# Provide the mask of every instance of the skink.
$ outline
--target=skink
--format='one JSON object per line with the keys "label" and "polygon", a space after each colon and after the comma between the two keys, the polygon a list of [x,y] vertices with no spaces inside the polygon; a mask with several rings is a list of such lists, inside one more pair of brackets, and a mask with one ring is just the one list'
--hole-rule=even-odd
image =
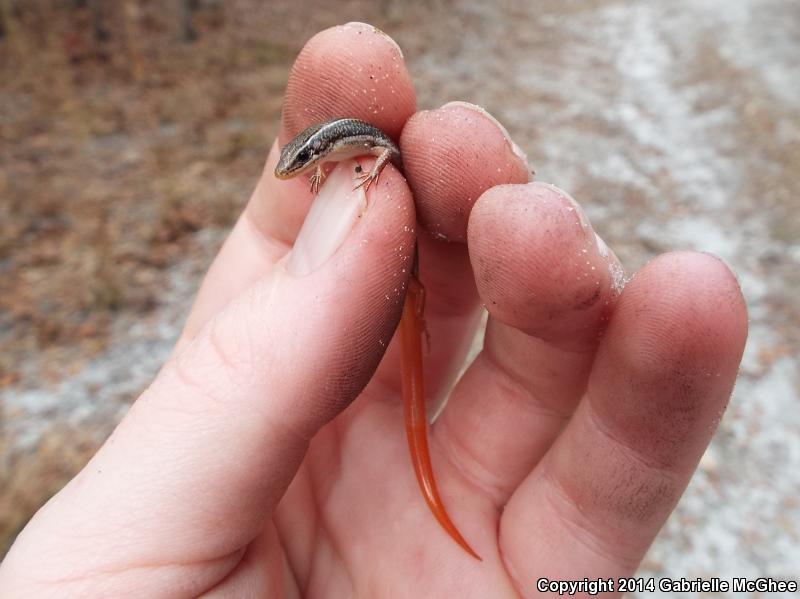
{"label": "skink", "polygon": [[[422,362],[422,333],[424,329],[424,288],[419,280],[418,261],[416,255],[405,299],[400,324],[401,363],[405,429],[415,475],[425,500],[436,519],[450,536],[473,557],[481,559],[464,539],[447,514],[435,484],[427,440],[427,419],[425,405]],[[278,179],[288,179],[304,173],[310,173],[311,190],[317,193],[324,177],[322,165],[327,162],[334,162],[365,155],[375,155],[376,160],[371,170],[357,176],[356,188],[363,186],[366,192],[389,161],[402,170],[399,149],[389,136],[381,130],[361,120],[344,118],[312,125],[300,133],[283,147],[274,173]]]}
{"label": "skink", "polygon": [[365,186],[365,192],[390,160],[400,169],[402,169],[399,150],[389,136],[380,129],[360,120],[347,118],[332,120],[310,126],[304,130],[282,148],[280,157],[275,169],[275,176],[280,179],[288,179],[314,170],[310,177],[311,189],[316,194],[324,178],[322,166],[326,162],[334,162],[365,155],[373,155],[377,157],[372,170],[359,176],[360,181],[356,187]]}

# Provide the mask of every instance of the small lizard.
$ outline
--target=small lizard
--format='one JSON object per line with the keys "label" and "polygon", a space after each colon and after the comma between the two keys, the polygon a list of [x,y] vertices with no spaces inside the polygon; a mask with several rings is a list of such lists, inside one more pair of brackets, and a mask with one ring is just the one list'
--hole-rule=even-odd
{"label": "small lizard", "polygon": [[[425,500],[434,516],[447,533],[467,552],[477,559],[481,559],[464,539],[447,514],[435,483],[427,439],[427,421],[422,362],[422,334],[424,330],[424,288],[419,280],[418,255],[415,254],[399,327],[402,385],[405,427],[414,472]],[[361,120],[344,118],[312,125],[300,133],[283,147],[274,173],[278,179],[288,179],[315,169],[310,178],[312,192],[317,193],[323,179],[322,164],[367,155],[378,156],[370,172],[357,175],[359,182],[354,189],[363,186],[366,191],[390,160],[403,172],[399,149],[385,132]]]}
{"label": "small lizard", "polygon": [[377,158],[371,171],[358,176],[359,182],[356,188],[364,186],[365,190],[375,181],[386,164],[390,161],[402,170],[399,149],[387,134],[380,129],[358,119],[344,118],[328,121],[310,126],[299,134],[282,148],[280,158],[275,169],[275,176],[280,179],[288,179],[315,169],[310,178],[311,189],[314,193],[318,191],[324,177],[322,167],[324,162],[334,162],[365,155],[373,155]]}

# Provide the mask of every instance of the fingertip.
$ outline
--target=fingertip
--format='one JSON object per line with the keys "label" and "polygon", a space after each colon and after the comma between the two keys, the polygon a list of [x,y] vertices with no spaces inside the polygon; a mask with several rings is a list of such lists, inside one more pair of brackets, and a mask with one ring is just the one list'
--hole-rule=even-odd
{"label": "fingertip", "polygon": [[604,254],[588,221],[577,204],[564,191],[543,183],[495,186],[483,194],[475,205],[469,223],[468,244],[479,292],[492,317],[503,323],[560,346],[583,347],[596,344],[598,332],[613,308],[617,293],[607,258]]}
{"label": "fingertip", "polygon": [[691,469],[711,437],[730,397],[747,337],[747,310],[738,282],[729,268],[715,256],[694,252],[673,252],[659,256],[641,269],[623,291],[600,348],[588,391],[594,410],[603,421],[610,423],[633,446],[643,448],[655,462],[665,464],[682,464]]}
{"label": "fingertip", "polygon": [[274,171],[282,146],[302,130],[313,124],[339,117],[357,118],[370,122],[397,139],[406,120],[415,110],[416,102],[412,83],[397,44],[382,31],[364,23],[349,23],[322,31],[309,40],[299,54],[291,70],[284,100],[281,125],[278,142],[273,145],[255,191],[247,208],[249,219],[266,238],[290,247],[298,232],[313,198],[307,177],[303,176],[282,180],[275,178]]}
{"label": "fingertip", "polygon": [[610,326],[609,334],[624,340],[623,349],[629,349],[638,369],[650,372],[656,372],[682,361],[689,363],[737,367],[747,335],[747,307],[735,275],[720,259],[710,254],[686,251],[662,254],[643,267],[632,279],[621,296],[618,309],[636,315],[636,318],[621,318]]}
{"label": "fingertip", "polygon": [[529,181],[529,173],[524,155],[497,120],[480,107],[462,102],[453,102],[435,110],[418,112],[408,120],[400,139],[406,175],[414,192],[421,224],[438,237],[461,242],[466,241],[469,215],[474,203],[483,192],[496,185]]}
{"label": "fingertip", "polygon": [[441,107],[444,109],[459,109],[475,112],[484,117],[497,127],[502,133],[512,152],[521,162],[524,167],[528,164],[528,157],[521,147],[514,142],[505,126],[482,106],[464,101],[449,101]]}
{"label": "fingertip", "polygon": [[416,100],[412,82],[398,45],[386,34],[373,26],[362,23],[350,23],[327,29],[317,34],[308,41],[298,56],[291,70],[284,100],[280,138],[281,145],[310,125],[334,118],[346,117],[364,120],[382,129],[394,139],[398,138],[405,122],[416,108]]}

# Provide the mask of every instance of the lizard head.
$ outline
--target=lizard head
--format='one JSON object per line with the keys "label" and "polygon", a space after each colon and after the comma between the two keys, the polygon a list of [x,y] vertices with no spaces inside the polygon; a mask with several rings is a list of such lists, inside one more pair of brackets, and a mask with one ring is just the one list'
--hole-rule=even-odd
{"label": "lizard head", "polygon": [[318,137],[314,135],[319,129],[321,125],[315,125],[306,129],[284,146],[274,172],[275,176],[280,179],[288,179],[312,169],[319,163],[325,151],[324,145]]}

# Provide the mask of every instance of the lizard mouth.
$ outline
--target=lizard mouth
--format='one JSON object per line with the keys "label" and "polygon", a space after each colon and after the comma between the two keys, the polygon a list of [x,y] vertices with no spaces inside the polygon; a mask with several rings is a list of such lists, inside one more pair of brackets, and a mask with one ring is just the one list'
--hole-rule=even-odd
{"label": "lizard mouth", "polygon": [[301,174],[312,170],[316,166],[317,160],[311,161],[304,164],[291,163],[287,164],[283,163],[279,160],[279,161],[275,168],[274,173],[275,177],[279,179],[290,179]]}

